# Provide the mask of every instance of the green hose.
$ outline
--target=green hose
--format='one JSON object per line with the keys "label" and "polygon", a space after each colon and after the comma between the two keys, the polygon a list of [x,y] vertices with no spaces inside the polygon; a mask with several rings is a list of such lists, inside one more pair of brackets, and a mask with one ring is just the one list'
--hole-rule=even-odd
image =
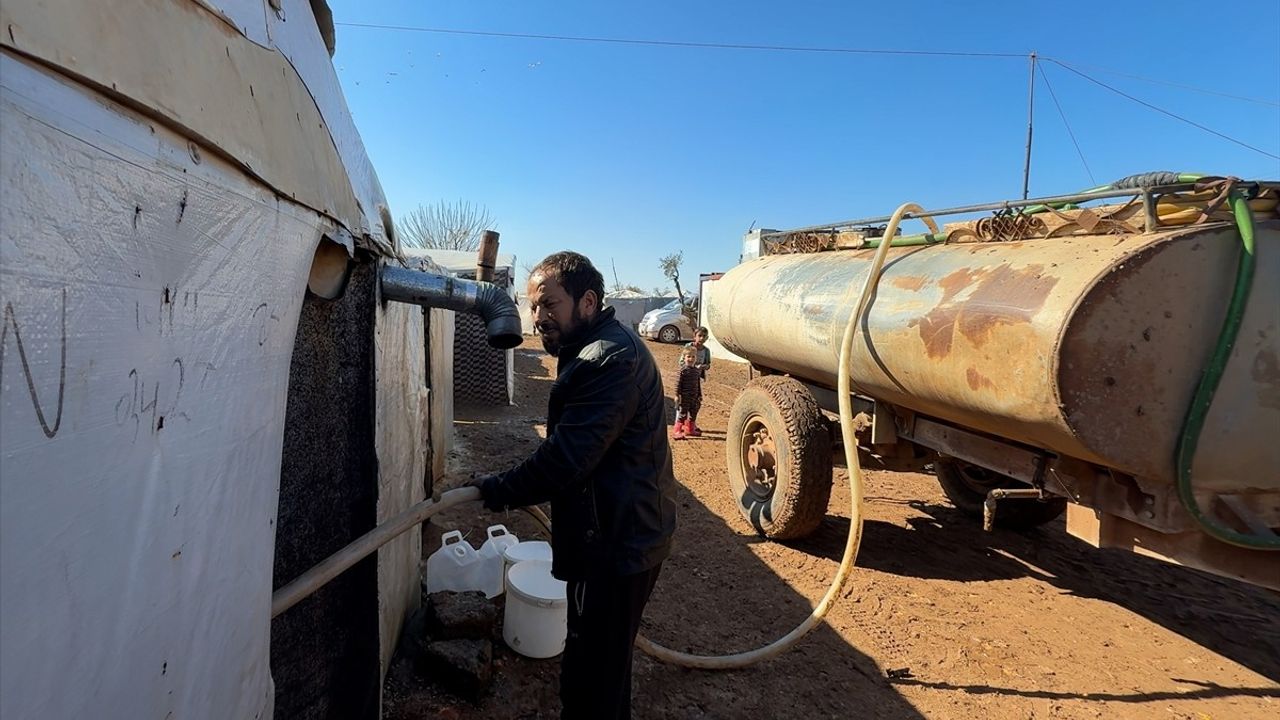
{"label": "green hose", "polygon": [[[914,247],[946,243],[946,238],[945,234],[937,233],[921,233],[916,235],[896,236],[891,242],[891,247],[895,248],[902,247]],[[878,248],[884,238],[873,238],[867,240],[863,246],[866,248]]]}
{"label": "green hose", "polygon": [[[1256,262],[1253,216],[1245,198],[1233,189],[1229,200],[1243,244],[1237,267],[1236,279],[1226,316],[1210,360],[1202,375],[1186,415],[1176,451],[1177,490],[1182,504],[1207,534],[1226,543],[1252,549],[1280,550],[1280,536],[1264,537],[1241,533],[1220,523],[1204,512],[1197,502],[1192,485],[1192,464],[1201,432],[1214,396],[1235,344],[1250,294]],[[1193,179],[1197,176],[1184,176]]]}

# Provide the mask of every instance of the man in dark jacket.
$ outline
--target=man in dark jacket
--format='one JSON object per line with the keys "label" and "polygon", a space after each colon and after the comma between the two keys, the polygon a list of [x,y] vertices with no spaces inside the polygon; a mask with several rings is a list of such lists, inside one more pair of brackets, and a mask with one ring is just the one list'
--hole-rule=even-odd
{"label": "man in dark jacket", "polygon": [[602,308],[603,278],[586,257],[574,252],[559,252],[548,257],[532,270],[527,289],[531,312],[546,351],[558,357],[557,376],[550,393],[546,438],[529,458],[515,468],[479,483],[486,507],[494,511],[551,501],[553,524],[553,575],[567,583],[568,632],[561,670],[562,718],[629,718],[632,651],[643,611],[668,552],[675,527],[675,485],[670,448],[665,431],[665,403],[661,378],[653,358],[635,333],[615,320],[613,308]]}

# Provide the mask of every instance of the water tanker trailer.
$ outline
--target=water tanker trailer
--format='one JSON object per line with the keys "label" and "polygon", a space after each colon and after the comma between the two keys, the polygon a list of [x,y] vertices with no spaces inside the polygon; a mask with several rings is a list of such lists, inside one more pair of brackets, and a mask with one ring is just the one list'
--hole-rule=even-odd
{"label": "water tanker trailer", "polygon": [[887,468],[932,468],[951,503],[991,524],[1027,529],[1067,514],[1067,531],[1098,546],[1124,548],[1280,590],[1280,359],[1280,220],[1276,212],[1277,184],[1151,172],[1077,195],[916,213],[907,217],[969,217],[922,234],[883,237],[885,217],[792,230],[749,232],[744,262],[719,279],[707,303],[707,321],[720,344],[749,361],[757,374],[732,406],[726,442],[730,488],[742,512],[760,533],[780,540],[812,532],[826,512],[830,492],[842,334],[858,304],[878,246],[891,242],[847,355],[859,449]]}

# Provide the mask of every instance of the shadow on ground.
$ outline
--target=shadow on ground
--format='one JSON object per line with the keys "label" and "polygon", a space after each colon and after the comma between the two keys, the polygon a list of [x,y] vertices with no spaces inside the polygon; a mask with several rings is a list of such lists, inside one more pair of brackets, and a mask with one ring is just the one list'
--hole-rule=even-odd
{"label": "shadow on ground", "polygon": [[[1098,549],[1066,534],[1060,520],[1026,533],[1000,529],[984,533],[980,521],[946,505],[912,501],[904,503],[922,514],[908,519],[909,528],[878,521],[866,521],[859,566],[906,577],[960,581],[988,581],[1033,577],[1076,596],[1101,600],[1127,609],[1268,678],[1280,682],[1280,602],[1270,591],[1119,550]],[[828,515],[817,533],[790,545],[804,552],[837,560],[841,557],[849,525],[848,518]],[[1264,694],[1269,697],[1280,696],[1279,689]]]}

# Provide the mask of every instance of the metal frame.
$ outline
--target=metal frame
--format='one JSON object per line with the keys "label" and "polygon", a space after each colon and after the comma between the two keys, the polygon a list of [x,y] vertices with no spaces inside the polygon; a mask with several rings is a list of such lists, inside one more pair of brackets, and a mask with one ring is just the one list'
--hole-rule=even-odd
{"label": "metal frame", "polygon": [[[1166,194],[1195,190],[1195,183],[1180,183],[1150,187],[1098,191],[1020,200],[1011,200],[904,214],[904,219],[957,215],[1000,210],[1010,211],[1040,205],[1060,205],[1112,198],[1142,197],[1147,232],[1153,232],[1160,224],[1155,212],[1156,196]],[[893,215],[885,215],[770,232],[762,234],[762,238],[772,238],[798,233],[832,231],[855,227],[887,223]],[[1248,181],[1244,185],[1254,185],[1261,188],[1280,189],[1280,181]]]}

